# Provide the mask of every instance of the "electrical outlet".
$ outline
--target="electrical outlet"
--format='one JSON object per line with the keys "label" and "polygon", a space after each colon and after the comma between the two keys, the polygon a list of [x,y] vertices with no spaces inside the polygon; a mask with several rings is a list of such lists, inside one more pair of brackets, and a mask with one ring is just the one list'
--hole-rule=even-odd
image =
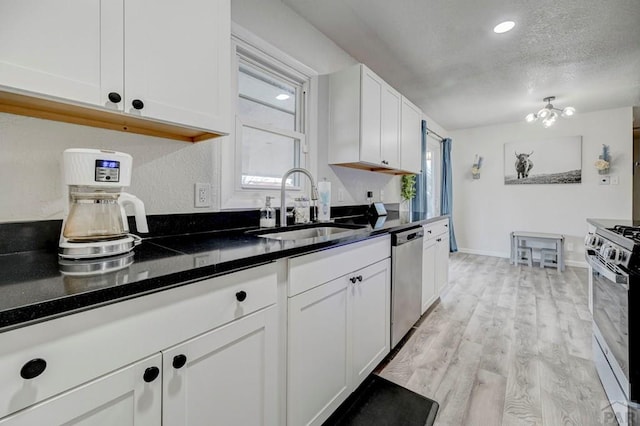
{"label": "electrical outlet", "polygon": [[211,185],[207,183],[195,183],[195,207],[202,208],[211,207]]}
{"label": "electrical outlet", "polygon": [[380,202],[383,202],[384,200],[384,190],[380,190]]}
{"label": "electrical outlet", "polygon": [[194,267],[198,268],[199,267],[203,267],[207,266],[211,263],[208,255],[202,255],[198,256],[194,256]]}
{"label": "electrical outlet", "polygon": [[610,177],[608,176],[604,176],[599,178],[599,184],[602,185],[609,185],[610,183]]}

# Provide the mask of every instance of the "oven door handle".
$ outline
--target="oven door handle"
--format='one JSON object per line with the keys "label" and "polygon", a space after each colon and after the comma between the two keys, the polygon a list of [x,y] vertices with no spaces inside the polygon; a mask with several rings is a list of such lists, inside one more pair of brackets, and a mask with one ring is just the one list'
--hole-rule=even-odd
{"label": "oven door handle", "polygon": [[585,257],[588,263],[592,268],[594,270],[611,282],[618,284],[622,286],[628,290],[628,277],[624,275],[618,274],[608,269],[601,264],[596,257],[587,254]]}

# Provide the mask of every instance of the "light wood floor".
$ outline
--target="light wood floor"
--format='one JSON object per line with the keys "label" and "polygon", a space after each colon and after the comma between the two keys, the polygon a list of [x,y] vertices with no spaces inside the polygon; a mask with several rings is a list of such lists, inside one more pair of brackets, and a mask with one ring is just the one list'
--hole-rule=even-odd
{"label": "light wood floor", "polygon": [[436,401],[441,405],[435,425],[550,425],[592,425],[615,424],[592,360],[591,337],[591,319],[588,307],[587,269],[568,267],[561,274],[556,269],[510,265],[508,259],[457,253],[451,256],[450,267],[451,288],[438,305],[417,326],[415,332],[394,358],[385,366],[380,375]]}

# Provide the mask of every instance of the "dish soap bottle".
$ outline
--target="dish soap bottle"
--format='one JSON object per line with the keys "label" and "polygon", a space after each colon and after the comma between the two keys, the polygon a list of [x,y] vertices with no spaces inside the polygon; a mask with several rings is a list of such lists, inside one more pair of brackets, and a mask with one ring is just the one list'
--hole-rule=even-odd
{"label": "dish soap bottle", "polygon": [[331,197],[331,183],[324,177],[323,181],[318,182],[317,186],[319,195],[319,202],[317,219],[321,222],[325,222],[330,221]]}
{"label": "dish soap bottle", "polygon": [[266,196],[265,206],[260,210],[260,228],[272,228],[276,226],[276,216],[275,209],[271,207],[271,202],[272,196]]}

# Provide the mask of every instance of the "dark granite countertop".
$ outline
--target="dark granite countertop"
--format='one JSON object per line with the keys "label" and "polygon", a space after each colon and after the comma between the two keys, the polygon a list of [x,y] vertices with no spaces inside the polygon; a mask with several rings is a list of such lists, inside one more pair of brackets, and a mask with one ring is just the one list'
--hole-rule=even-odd
{"label": "dark granite countertop", "polygon": [[0,332],[83,310],[212,277],[274,261],[278,259],[352,243],[374,237],[382,234],[428,223],[443,217],[429,218],[425,215],[391,212],[384,221],[378,223],[364,215],[356,215],[335,219],[336,223],[359,225],[360,231],[328,239],[320,238],[295,241],[283,241],[261,238],[251,233],[258,228],[245,228],[181,234],[146,238],[134,251],[129,265],[118,270],[92,275],[70,275],[61,272],[56,249],[49,247],[0,255]]}

